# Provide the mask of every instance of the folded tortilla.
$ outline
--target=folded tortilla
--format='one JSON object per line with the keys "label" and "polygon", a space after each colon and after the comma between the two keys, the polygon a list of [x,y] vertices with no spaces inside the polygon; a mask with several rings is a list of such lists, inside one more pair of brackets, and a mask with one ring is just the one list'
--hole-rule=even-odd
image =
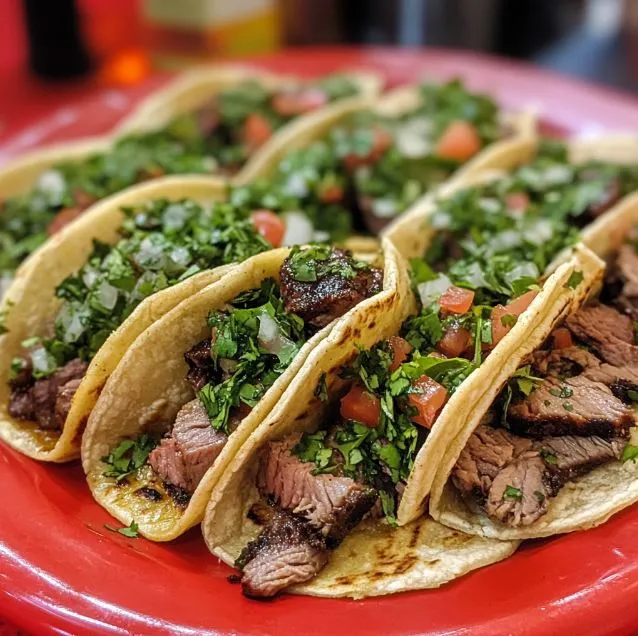
{"label": "folded tortilla", "polygon": [[[518,547],[516,542],[469,541],[466,535],[449,531],[423,514],[422,502],[426,498],[442,455],[459,431],[459,424],[474,404],[483,402],[490,387],[483,379],[501,366],[516,368],[521,359],[518,355],[519,343],[529,341],[538,330],[547,307],[561,306],[570,307],[579,300],[581,294],[565,286],[574,271],[581,271],[590,283],[600,271],[600,261],[585,248],[578,248],[569,261],[559,266],[546,282],[540,294],[478,371],[471,375],[454,394],[436,420],[418,455],[404,491],[399,509],[399,529],[392,529],[383,521],[363,521],[332,554],[328,564],[315,579],[291,591],[318,596],[347,596],[356,598],[438,586],[465,573],[509,556]],[[406,313],[378,321],[375,330],[355,335],[349,347],[342,350],[338,358],[325,359],[319,347],[308,358],[307,371],[296,378],[273,410],[237,454],[212,493],[203,525],[204,535],[211,552],[232,566],[246,545],[259,534],[261,528],[248,517],[249,508],[260,498],[255,480],[260,451],[267,442],[284,438],[293,433],[317,430],[329,407],[319,402],[313,393],[324,373],[329,396],[338,396],[340,368],[352,359],[355,348],[368,349],[378,342],[398,333]],[[344,325],[344,336],[353,337]]]}
{"label": "folded tortilla", "polygon": [[[436,192],[431,193],[413,204],[403,215],[386,228],[383,235],[390,239],[405,258],[412,258],[421,256],[429,244],[434,230],[428,223],[429,216],[436,210],[436,198],[448,196],[465,187],[470,187],[497,179],[518,167],[534,160],[542,139],[529,126],[525,126],[527,133],[494,145],[487,154],[478,157],[468,164]],[[591,160],[622,164],[638,164],[638,138],[630,135],[612,135],[589,139],[573,139],[568,144],[569,161],[579,163]],[[581,241],[597,252],[593,239],[600,240],[604,234],[592,229],[594,233],[590,239],[590,228],[595,228],[602,224],[618,225],[613,219],[614,209],[607,212],[582,231]]]}
{"label": "folded tortilla", "polygon": [[105,199],[50,240],[22,264],[2,303],[7,332],[0,337],[0,419],[0,438],[21,452],[37,460],[58,462],[69,461],[79,455],[81,437],[89,415],[105,383],[128,348],[147,327],[183,300],[221,277],[232,266],[225,266],[197,274],[181,283],[161,291],[143,301],[116,331],[112,333],[94,358],[75,396],[63,432],[41,430],[36,424],[15,419],[8,414],[10,388],[7,382],[12,359],[21,353],[21,342],[34,335],[46,333],[62,301],[55,296],[55,289],[64,279],[80,269],[86,262],[93,249],[93,239],[110,244],[118,242],[118,231],[125,217],[121,208],[138,205],[153,199],[177,199],[187,197],[201,204],[223,200],[226,191],[217,180],[203,177],[168,177],[159,181],[151,182]]}
{"label": "folded tortilla", "polygon": [[[253,79],[274,90],[301,81],[298,77],[272,74],[259,69],[228,65],[194,68],[182,74],[148,97],[108,135],[53,145],[27,153],[0,169],[0,199],[21,195],[31,190],[41,174],[61,162],[83,160],[94,154],[108,152],[115,142],[125,135],[148,132],[161,128],[178,116],[195,110],[218,93]],[[244,182],[250,180],[260,173],[260,167],[269,162],[270,155],[280,153],[282,144],[278,136],[283,133],[285,139],[321,119],[320,112],[328,115],[350,101],[371,104],[382,88],[382,80],[378,75],[368,72],[352,72],[351,77],[360,85],[361,95],[335,102],[309,116],[296,118],[285,126],[264,145],[256,151],[236,177]],[[291,125],[295,130],[288,134]]]}
{"label": "folded tortilla", "polygon": [[[547,536],[589,528],[600,524],[619,511],[638,501],[638,466],[635,462],[610,461],[568,482],[550,502],[548,512],[529,525],[513,528],[495,521],[484,514],[471,511],[451,484],[449,478],[461,451],[517,365],[503,364],[502,369],[491,376],[491,386],[484,400],[465,413],[462,430],[449,446],[439,466],[431,492],[430,513],[445,525],[471,534],[502,539],[523,539]],[[601,257],[608,257],[617,250],[630,229],[638,225],[638,194],[628,197],[615,209],[590,226],[586,231],[588,241]],[[520,341],[516,354],[519,358],[527,356],[541,345],[560,322],[586,300],[586,293],[575,306],[566,307],[559,301],[548,307],[534,337],[526,341]],[[585,280],[582,292],[597,292],[597,279],[590,284]],[[629,443],[638,445],[638,432],[634,426]]]}
{"label": "folded tortilla", "polygon": [[174,539],[201,520],[212,489],[227,472],[227,467],[242,446],[267,417],[269,413],[289,395],[289,384],[306,386],[320,369],[327,370],[352,353],[358,334],[370,334],[406,314],[412,302],[405,270],[392,245],[386,243],[382,255],[377,255],[378,264],[384,268],[383,291],[362,302],[307,340],[292,362],[230,436],[223,450],[197,487],[186,508],[180,507],[169,495],[158,501],[150,501],[135,493],[139,483],[120,484],[104,475],[105,465],[102,460],[122,439],[138,437],[152,423],[160,422],[168,427],[182,406],[193,399],[193,389],[185,380],[187,368],[183,355],[210,333],[206,318],[211,311],[221,309],[242,292],[256,288],[267,278],[279,279],[279,270],[290,249],[282,248],[257,255],[237,266],[229,273],[184,301],[147,329],[128,350],[106,385],[90,417],[82,443],[82,462],[93,497],[123,524],[136,523],[140,533],[151,540],[164,541]]}

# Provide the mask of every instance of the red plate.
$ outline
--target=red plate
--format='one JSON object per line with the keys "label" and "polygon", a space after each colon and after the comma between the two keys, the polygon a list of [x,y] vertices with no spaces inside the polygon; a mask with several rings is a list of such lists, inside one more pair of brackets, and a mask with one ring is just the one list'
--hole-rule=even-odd
{"label": "red plate", "polygon": [[[191,634],[214,633],[271,634],[380,633],[388,634],[469,632],[480,634],[626,634],[638,625],[638,542],[635,538],[638,525],[638,507],[620,514],[599,529],[527,544],[511,559],[471,574],[439,590],[410,593],[365,601],[329,600],[287,596],[269,604],[248,601],[225,579],[232,571],[208,554],[197,529],[170,545],[153,544],[142,539],[131,540],[105,530],[103,524],[113,521],[91,498],[78,465],[52,466],[37,464],[0,445],[3,499],[0,509],[0,616],[34,633],[113,634]],[[426,74],[440,78],[461,74],[475,88],[491,91],[508,108],[522,107],[532,103],[540,109],[545,125],[554,132],[577,133],[606,129],[638,130],[638,103],[628,97],[524,66],[471,54],[408,51],[323,49],[277,55],[259,62],[271,69],[315,75],[344,66],[365,66],[385,72],[391,84],[415,80]],[[2,149],[11,153],[45,141],[103,132],[124,113],[100,94],[65,107],[66,118],[57,114],[21,133]],[[139,87],[132,93],[117,93],[130,104],[145,92]]]}

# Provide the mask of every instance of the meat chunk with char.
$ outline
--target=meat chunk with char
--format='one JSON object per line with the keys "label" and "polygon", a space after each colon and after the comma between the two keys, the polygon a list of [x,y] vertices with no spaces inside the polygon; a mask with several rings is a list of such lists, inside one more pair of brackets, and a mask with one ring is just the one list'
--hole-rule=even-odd
{"label": "meat chunk with char", "polygon": [[199,400],[195,399],[188,403],[178,412],[172,431],[149,455],[149,463],[163,481],[178,487],[190,494],[194,492],[207,471],[214,463],[228,440],[224,433],[213,428],[206,412]]}
{"label": "meat chunk with char", "polygon": [[363,300],[380,292],[383,284],[383,270],[371,267],[355,270],[354,278],[341,275],[339,269],[350,270],[352,266],[352,257],[346,250],[332,248],[328,264],[334,265],[330,272],[318,277],[317,281],[301,281],[297,279],[290,257],[285,260],[280,271],[281,285],[280,291],[286,310],[297,314],[308,324],[316,328],[322,328],[343,315]]}
{"label": "meat chunk with char", "polygon": [[315,464],[301,461],[292,451],[300,436],[295,435],[281,441],[269,442],[262,452],[257,480],[259,490],[283,508],[305,519],[309,525],[322,535],[331,547],[340,543],[350,530],[355,527],[372,508],[377,498],[375,490],[348,477],[329,474],[313,474]]}
{"label": "meat chunk with char", "polygon": [[632,402],[629,391],[638,392],[638,366],[626,366],[618,367],[601,361],[591,352],[580,347],[574,346],[566,348],[549,351],[540,351],[535,353],[533,357],[534,367],[539,374],[563,377],[570,377],[581,374],[590,380],[601,383],[609,387],[614,395],[625,402]]}
{"label": "meat chunk with char", "polygon": [[555,496],[567,481],[575,478],[604,463],[619,458],[626,441],[619,438],[606,440],[596,436],[582,437],[570,435],[564,436],[550,436],[537,441],[519,437],[505,430],[482,425],[474,433],[463,450],[452,472],[452,482],[463,496],[476,499],[489,516],[511,527],[521,527],[533,523],[548,511],[550,498]]}
{"label": "meat chunk with char", "polygon": [[329,556],[329,551],[323,538],[306,523],[288,512],[279,509],[274,515],[256,540],[249,543],[236,561],[236,565],[243,570],[241,579],[243,594],[253,598],[269,598],[293,585],[302,583],[315,577],[327,563]]}
{"label": "meat chunk with char", "polygon": [[577,338],[590,345],[594,350],[604,361],[619,367],[628,366],[638,366],[638,348],[634,344],[633,324],[630,317],[622,314],[612,307],[602,304],[596,304],[581,309],[567,318],[566,325]]}
{"label": "meat chunk with char", "polygon": [[629,315],[634,321],[638,320],[638,253],[633,244],[625,244],[619,248],[615,261],[608,268],[603,289],[601,293],[601,298],[618,308],[621,312]]}
{"label": "meat chunk with char", "polygon": [[634,423],[632,411],[617,398],[607,386],[581,375],[561,380],[551,376],[545,379],[538,387],[522,400],[512,403],[508,410],[508,422],[514,432],[537,438],[553,435],[575,434],[583,436],[596,435],[608,438],[615,437],[625,437]]}
{"label": "meat chunk with char", "polygon": [[215,366],[211,356],[211,340],[207,339],[200,342],[183,355],[189,367],[188,373],[186,377],[187,382],[197,391],[201,390],[215,374]]}
{"label": "meat chunk with char", "polygon": [[74,396],[87,370],[87,364],[79,359],[74,359],[48,377],[39,379],[30,385],[24,377],[20,379],[20,386],[14,385],[9,405],[9,414],[18,419],[36,421],[39,427],[46,430],[62,430]]}

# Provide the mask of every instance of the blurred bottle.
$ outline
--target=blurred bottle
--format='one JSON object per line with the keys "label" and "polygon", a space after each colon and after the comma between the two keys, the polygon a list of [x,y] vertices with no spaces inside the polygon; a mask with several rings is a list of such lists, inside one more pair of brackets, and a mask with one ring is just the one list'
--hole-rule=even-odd
{"label": "blurred bottle", "polygon": [[80,28],[77,8],[74,0],[24,0],[23,5],[28,38],[29,67],[37,76],[48,79],[68,79],[86,74],[92,68]]}
{"label": "blurred bottle", "polygon": [[189,63],[209,60],[214,57],[234,56],[261,53],[276,50],[280,43],[280,17],[277,0],[179,0],[143,0],[143,16],[145,20],[149,51],[153,62],[162,67],[178,67]]}

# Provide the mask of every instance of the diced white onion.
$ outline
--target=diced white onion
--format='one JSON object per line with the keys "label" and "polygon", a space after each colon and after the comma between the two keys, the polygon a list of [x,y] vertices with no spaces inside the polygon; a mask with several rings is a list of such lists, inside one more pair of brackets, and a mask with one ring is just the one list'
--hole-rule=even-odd
{"label": "diced white onion", "polygon": [[432,150],[431,134],[432,130],[432,123],[428,118],[419,117],[410,120],[398,127],[395,133],[395,140],[396,146],[401,155],[411,158],[415,158],[427,156]]}
{"label": "diced white onion", "polygon": [[298,174],[294,172],[290,177],[285,187],[285,193],[290,196],[297,198],[302,198],[308,195],[308,186],[304,178]]}
{"label": "diced white onion", "polygon": [[533,224],[529,224],[526,229],[525,236],[526,240],[536,245],[540,245],[545,242],[551,240],[553,233],[553,227],[552,222],[548,219],[538,219]]}
{"label": "diced white onion", "polygon": [[83,281],[87,288],[91,289],[98,278],[98,273],[95,269],[91,268],[87,268],[83,274]]}
{"label": "diced white onion", "polygon": [[372,211],[375,216],[379,218],[394,218],[398,213],[397,203],[394,199],[372,199]]}
{"label": "diced white onion", "polygon": [[104,308],[108,310],[112,310],[117,303],[118,297],[118,290],[107,282],[103,281],[100,285],[98,292],[98,298],[99,302]]}
{"label": "diced white onion", "polygon": [[270,315],[264,313],[259,318],[260,326],[259,324],[258,341],[260,346],[270,354],[277,355],[282,351],[285,346],[292,344],[290,340],[282,334],[278,324]]}
{"label": "diced white onion", "polygon": [[451,283],[449,278],[443,274],[440,274],[436,279],[421,283],[417,287],[421,301],[424,307],[427,307],[438,300],[443,293],[450,287]]}
{"label": "diced white onion", "polygon": [[312,241],[314,233],[314,228],[312,223],[304,213],[299,211],[293,211],[282,214],[286,228],[282,242],[283,246],[303,245]]}
{"label": "diced white onion", "polygon": [[55,201],[61,201],[64,195],[66,185],[64,177],[58,170],[48,170],[40,175],[36,183],[36,188],[47,194],[49,198]]}
{"label": "diced white onion", "polygon": [[44,348],[41,347],[34,350],[30,354],[32,363],[34,371],[44,373],[48,371],[50,367],[50,363],[48,355]]}

